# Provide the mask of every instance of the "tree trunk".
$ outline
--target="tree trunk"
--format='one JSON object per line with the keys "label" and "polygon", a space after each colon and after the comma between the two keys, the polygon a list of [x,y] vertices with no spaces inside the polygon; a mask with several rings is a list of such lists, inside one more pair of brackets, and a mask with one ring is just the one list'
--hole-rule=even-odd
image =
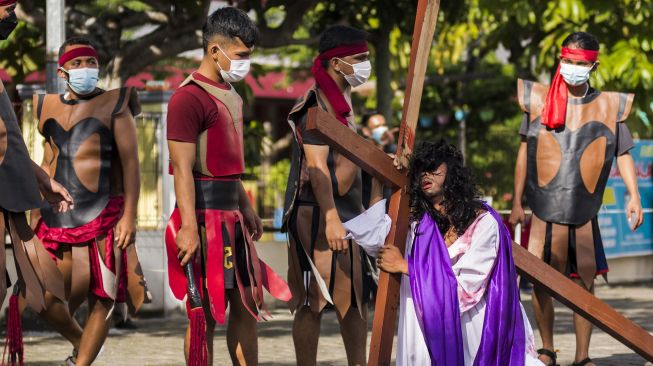
{"label": "tree trunk", "polygon": [[392,75],[390,67],[390,59],[391,55],[390,48],[390,33],[393,28],[391,24],[384,23],[383,21],[379,29],[377,35],[374,39],[375,55],[375,73],[377,80],[377,111],[383,115],[389,124],[392,124],[394,115],[392,108],[392,102],[393,92],[391,86]]}

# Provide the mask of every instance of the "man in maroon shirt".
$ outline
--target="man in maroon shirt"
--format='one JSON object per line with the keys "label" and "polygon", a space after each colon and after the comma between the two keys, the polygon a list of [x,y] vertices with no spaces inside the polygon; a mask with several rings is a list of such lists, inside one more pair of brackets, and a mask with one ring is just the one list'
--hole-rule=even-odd
{"label": "man in maroon shirt", "polygon": [[[233,364],[257,364],[257,335],[256,322],[264,311],[262,287],[266,287],[274,296],[286,301],[290,299],[290,292],[286,284],[257,257],[253,241],[259,239],[262,233],[262,224],[251,205],[239,177],[244,171],[242,100],[230,83],[242,80],[249,70],[249,58],[258,37],[258,29],[243,11],[226,6],[210,15],[203,29],[204,57],[198,70],[188,77],[172,97],[169,104],[167,132],[177,203],[169,223],[166,238],[171,289],[178,299],[184,299],[188,288],[190,325],[185,339],[185,353],[189,364],[212,364],[212,344],[215,322],[224,323],[226,304],[230,306],[227,339],[228,348]],[[206,325],[206,349],[203,344],[202,322],[196,322],[197,311],[202,312],[197,304],[202,304]],[[193,279],[201,295],[191,291]],[[187,280],[184,269],[193,276]]]}

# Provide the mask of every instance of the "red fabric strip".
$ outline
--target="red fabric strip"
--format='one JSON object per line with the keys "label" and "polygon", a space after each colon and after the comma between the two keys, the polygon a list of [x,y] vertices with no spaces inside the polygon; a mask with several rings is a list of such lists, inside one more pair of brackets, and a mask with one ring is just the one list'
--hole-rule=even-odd
{"label": "red fabric strip", "polygon": [[126,264],[126,251],[121,254],[122,267],[120,273],[115,273],[116,267],[114,252],[114,227],[123,215],[124,199],[121,195],[111,198],[102,212],[95,219],[84,225],[73,228],[49,228],[42,219],[37,223],[36,234],[56,262],[54,252],[61,242],[71,245],[85,245],[89,243],[89,258],[91,265],[92,276],[89,290],[100,298],[111,298],[104,289],[98,254],[98,249],[95,243],[96,238],[105,236],[105,255],[103,259],[104,265],[118,276],[118,292],[115,299],[119,302],[126,300],[127,279]]}
{"label": "red fabric strip", "polygon": [[178,256],[178,252],[175,239],[179,230],[181,227],[181,216],[178,208],[175,208],[172,213],[165,232],[165,240],[168,265],[168,269],[169,285],[172,292],[176,299],[183,300],[186,295],[187,289],[187,281],[183,270],[177,257]]}
{"label": "red fabric strip", "polygon": [[324,68],[322,64],[323,60],[328,60],[334,57],[344,57],[369,51],[366,43],[361,43],[337,47],[333,49],[328,50],[321,54],[315,59],[311,70],[317,84],[324,93],[336,114],[336,118],[347,127],[348,124],[346,118],[352,110],[344,97],[341,90]]}
{"label": "red fabric strip", "polygon": [[0,6],[7,6],[12,5],[18,2],[16,1],[18,0],[0,0]]}
{"label": "red fabric strip", "polygon": [[58,65],[61,67],[67,62],[78,57],[93,57],[97,59],[99,58],[94,48],[90,47],[79,47],[64,53],[58,60]]}
{"label": "red fabric strip", "polygon": [[[259,261],[258,255],[252,238],[247,228],[244,224],[244,219],[240,213],[238,213],[237,218],[241,227],[245,243],[246,259],[248,268],[253,268],[253,276],[256,284],[256,288],[252,288],[253,293],[255,290],[257,295],[254,299],[258,298],[264,308],[265,306],[263,300],[263,288],[261,285],[261,267],[257,265]],[[250,272],[250,281],[252,281],[252,275]],[[255,282],[250,282],[253,287]],[[267,313],[267,309],[262,309]],[[259,315],[261,309],[256,309],[259,310]]]}
{"label": "red fabric strip", "polygon": [[559,64],[552,82],[548,91],[542,111],[541,120],[546,127],[550,129],[556,129],[564,126],[565,122],[567,105],[568,93],[567,85],[560,73],[560,66]]}
{"label": "red fabric strip", "polygon": [[222,227],[224,219],[224,215],[222,211],[212,210],[205,210],[206,241],[207,251],[205,268],[206,272],[206,285],[211,305],[210,308],[214,319],[220,324],[224,324],[226,319],[225,314],[226,309],[225,296],[224,273],[224,253],[225,239],[222,232]]}
{"label": "red fabric strip", "polygon": [[124,205],[124,199],[121,195],[111,198],[102,212],[95,219],[84,225],[73,228],[49,228],[42,219],[37,226],[36,233],[43,243],[46,248],[49,248],[48,244],[53,243],[65,243],[70,244],[81,243],[85,243],[98,237],[108,235],[112,235],[112,230],[122,216],[122,209]]}
{"label": "red fabric strip", "polygon": [[290,301],[292,297],[291,291],[285,281],[277,274],[265,263],[259,259],[260,266],[263,270],[262,275],[262,284],[268,291],[272,296],[279,300],[286,302]]}
{"label": "red fabric strip", "polygon": [[334,57],[344,57],[357,54],[366,52],[369,50],[366,41],[361,43],[352,44],[340,46],[326,51],[318,55],[318,59],[323,60],[328,60]]}
{"label": "red fabric strip", "polygon": [[[238,249],[234,239],[232,242],[232,247],[234,271],[238,288],[242,303],[251,316],[260,321],[261,319],[258,312],[258,304],[256,308],[257,312],[253,311],[249,304],[240,274],[237,258],[238,258]],[[227,227],[230,237],[235,239],[235,225],[239,225],[238,220],[240,213],[234,210],[233,215],[230,215]],[[250,288],[252,291],[251,295],[254,296],[253,287],[255,285],[255,281],[250,270],[249,259],[247,258],[246,265],[248,268],[246,269],[250,284]],[[244,231],[242,235],[246,235]]]}

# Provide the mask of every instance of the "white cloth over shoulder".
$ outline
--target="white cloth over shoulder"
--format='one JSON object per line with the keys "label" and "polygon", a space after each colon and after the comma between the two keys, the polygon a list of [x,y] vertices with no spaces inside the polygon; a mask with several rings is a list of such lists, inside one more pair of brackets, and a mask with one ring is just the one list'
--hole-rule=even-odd
{"label": "white cloth over shoulder", "polygon": [[384,244],[391,227],[392,222],[390,217],[386,213],[386,199],[382,199],[367,210],[347,222],[342,224],[349,233],[344,239],[353,239],[369,255],[376,258],[380,249]]}
{"label": "white cloth over shoulder", "polygon": [[[480,216],[459,239],[454,242],[448,249],[453,271],[456,276],[458,284],[458,295],[464,351],[465,366],[472,366],[481,341],[485,312],[485,289],[497,255],[499,239],[498,224],[492,216],[486,213]],[[431,364],[426,344],[416,315],[408,276],[402,276],[400,295],[400,312],[398,334],[397,366],[418,366]],[[524,309],[520,304],[524,325],[526,339],[525,352],[525,366],[544,366],[537,358],[532,330]],[[406,257],[410,252],[414,240],[415,224],[413,224],[408,236],[406,246]]]}

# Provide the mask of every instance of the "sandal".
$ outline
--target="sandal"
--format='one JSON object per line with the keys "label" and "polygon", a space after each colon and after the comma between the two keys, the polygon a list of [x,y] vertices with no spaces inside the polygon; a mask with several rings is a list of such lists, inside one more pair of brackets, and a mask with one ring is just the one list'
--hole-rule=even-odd
{"label": "sandal", "polygon": [[588,357],[581,361],[572,363],[572,366],[584,366],[588,364],[589,363],[594,362]]}
{"label": "sandal", "polygon": [[[557,353],[553,351],[546,349],[542,348],[536,351],[540,355],[544,355],[550,357],[550,362],[546,365],[549,366],[559,366],[557,363]],[[581,366],[585,365],[584,362],[583,364],[575,365],[573,366]]]}

